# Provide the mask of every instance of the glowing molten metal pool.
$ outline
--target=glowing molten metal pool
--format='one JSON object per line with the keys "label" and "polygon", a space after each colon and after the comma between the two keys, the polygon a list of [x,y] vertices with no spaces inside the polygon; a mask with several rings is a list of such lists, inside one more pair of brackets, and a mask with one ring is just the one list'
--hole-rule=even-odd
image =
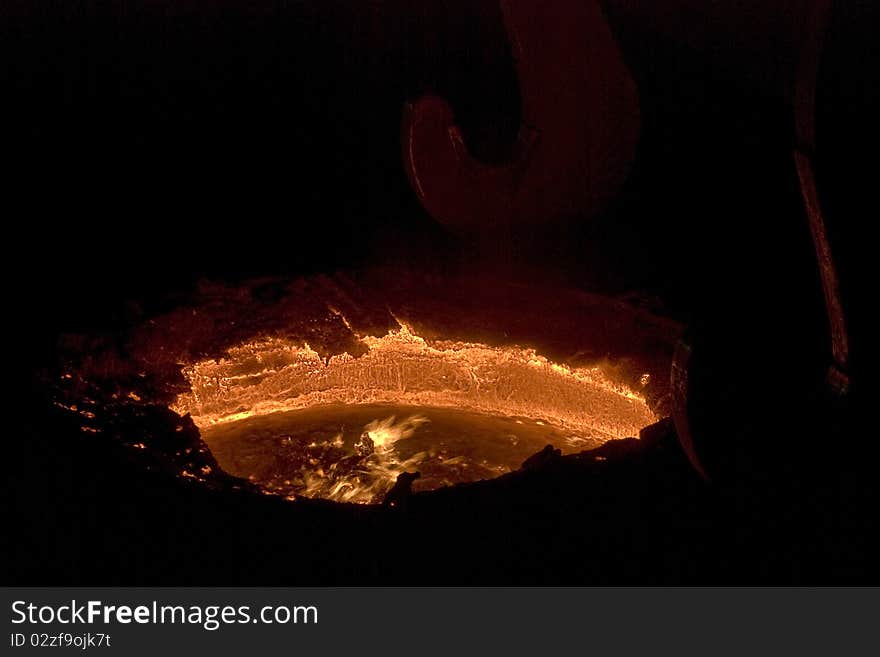
{"label": "glowing molten metal pool", "polygon": [[610,379],[603,367],[575,368],[552,363],[531,349],[455,341],[425,340],[401,322],[400,327],[381,337],[361,336],[362,354],[344,353],[324,359],[306,344],[275,337],[245,343],[229,350],[223,358],[199,361],[183,368],[192,390],[177,397],[173,411],[190,414],[220,465],[229,473],[248,478],[270,492],[290,497],[305,496],[364,503],[380,502],[402,472],[422,472],[413,489],[422,490],[495,477],[518,468],[525,459],[550,443],[568,453],[596,447],[610,439],[634,436],[657,419],[640,394]]}

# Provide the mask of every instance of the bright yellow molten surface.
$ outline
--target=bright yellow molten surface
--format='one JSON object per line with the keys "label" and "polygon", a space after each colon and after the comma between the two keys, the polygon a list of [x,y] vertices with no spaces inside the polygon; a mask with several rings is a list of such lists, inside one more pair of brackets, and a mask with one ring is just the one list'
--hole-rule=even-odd
{"label": "bright yellow molten surface", "polygon": [[191,392],[180,395],[172,408],[180,414],[189,413],[199,427],[206,428],[251,417],[330,404],[366,404],[389,403],[418,407],[455,408],[508,417],[526,418],[563,428],[568,432],[596,441],[638,436],[639,430],[657,420],[638,392],[614,383],[599,367],[575,368],[551,362],[531,349],[454,341],[425,341],[406,326],[380,337],[367,336],[360,339],[367,352],[357,357],[344,353],[326,361],[307,345],[278,338],[268,338],[246,343],[229,350],[224,358],[204,360],[185,366],[184,373],[191,385]]}

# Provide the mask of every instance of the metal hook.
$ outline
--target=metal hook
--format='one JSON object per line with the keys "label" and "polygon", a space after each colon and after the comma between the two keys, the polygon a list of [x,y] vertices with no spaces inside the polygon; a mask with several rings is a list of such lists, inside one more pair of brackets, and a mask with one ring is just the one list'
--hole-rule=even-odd
{"label": "metal hook", "polygon": [[454,120],[453,110],[444,99],[428,95],[405,107],[403,123],[403,158],[410,181],[423,206],[436,220],[458,232],[468,234],[504,233],[504,228],[574,216],[587,217],[594,215],[615,195],[625,179],[634,158],[640,123],[637,92],[597,0],[550,0],[540,3],[519,0],[502,0],[502,11],[516,66],[522,103],[522,122],[511,160],[499,165],[488,165],[473,159]]}

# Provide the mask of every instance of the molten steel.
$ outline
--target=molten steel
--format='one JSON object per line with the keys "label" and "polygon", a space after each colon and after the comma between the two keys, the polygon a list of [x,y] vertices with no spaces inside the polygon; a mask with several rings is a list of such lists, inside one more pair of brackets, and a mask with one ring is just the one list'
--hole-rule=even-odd
{"label": "molten steel", "polygon": [[[178,397],[172,409],[181,414],[189,413],[222,465],[225,448],[255,432],[281,439],[288,458],[274,457],[272,468],[255,468],[252,461],[265,463],[265,455],[239,455],[241,462],[223,464],[226,470],[255,479],[282,494],[318,496],[343,501],[369,502],[380,500],[401,472],[418,468],[430,472],[417,485],[423,489],[495,476],[513,469],[532,448],[554,441],[563,449],[594,447],[610,439],[633,436],[656,419],[641,395],[611,380],[600,367],[575,368],[551,362],[531,349],[454,341],[426,341],[404,325],[382,337],[360,337],[366,352],[356,357],[346,353],[324,359],[306,344],[294,344],[282,338],[267,338],[230,349],[224,358],[193,363],[183,369],[192,391]],[[460,441],[469,425],[482,426],[480,436],[504,436],[490,451],[476,452]],[[328,436],[332,413],[358,426],[355,436],[346,438],[342,429]],[[433,426],[433,442],[418,437]],[[446,437],[456,435],[455,441],[438,438],[441,426]],[[504,423],[488,428],[489,417]],[[359,406],[361,414],[339,410]],[[300,430],[290,431],[290,423],[299,424]]]}

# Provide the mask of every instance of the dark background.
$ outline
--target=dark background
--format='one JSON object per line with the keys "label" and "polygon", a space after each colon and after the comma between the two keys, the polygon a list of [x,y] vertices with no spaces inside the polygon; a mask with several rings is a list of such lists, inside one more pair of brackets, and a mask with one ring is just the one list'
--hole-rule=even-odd
{"label": "dark background", "polygon": [[[93,527],[114,514],[144,513],[159,497],[104,508],[106,490],[120,483],[84,484],[102,457],[81,448],[45,417],[45,397],[29,373],[53,364],[57,337],[65,332],[125,329],[131,302],[148,314],[172,305],[201,277],[233,281],[256,275],[297,275],[391,263],[404,268],[420,263],[455,269],[469,248],[427,216],[409,187],[399,158],[402,103],[428,91],[448,98],[473,152],[487,161],[503,159],[519,126],[518,90],[498,7],[488,0],[432,2],[139,1],[129,2],[7,0],[0,11],[0,70],[4,212],[9,326],[15,335],[13,362],[24,367],[25,402],[15,407],[25,426],[11,435],[11,482],[21,532],[10,565],[26,581],[132,582],[157,580],[146,553],[102,570]],[[706,375],[714,387],[723,369],[733,391],[710,409],[715,419],[753,412],[768,434],[790,433],[786,446],[818,460],[829,445],[828,424],[836,426],[833,478],[869,450],[848,407],[845,421],[783,418],[763,400],[767,389],[784,388],[785,414],[816,405],[828,361],[821,293],[791,154],[793,129],[790,106],[765,85],[735,72],[723,59],[664,35],[634,28],[611,7],[608,14],[640,89],[643,133],[632,175],[616,202],[599,217],[574,219],[557,240],[538,252],[511,245],[527,273],[589,289],[656,299],[665,312],[685,322],[716,359]],[[874,122],[872,20],[867,3],[837,2],[819,80],[818,176],[853,332],[854,396],[865,395],[859,373],[869,336],[863,228],[876,208],[862,146]],[[777,537],[775,566],[718,566],[717,553],[685,569],[693,555],[678,548],[674,566],[621,559],[608,577],[634,581],[704,581],[743,575],[764,581],[834,581],[863,575],[862,566],[841,565],[860,553],[864,509],[846,507],[831,490],[822,500],[823,517],[804,521],[815,535],[854,535],[816,555],[804,556],[792,573],[774,570],[787,554],[786,539]],[[490,571],[492,581],[590,581],[597,573],[577,570],[570,554],[557,569]],[[317,560],[316,582],[408,580],[399,573],[356,574],[354,564]],[[153,517],[121,532],[118,548],[149,540]],[[76,562],[51,561],[78,525]],[[162,548],[210,556],[169,531]],[[161,581],[207,581],[166,566]],[[49,507],[60,528],[30,528]],[[36,472],[53,492],[30,493]],[[224,581],[253,581],[238,572]]]}

